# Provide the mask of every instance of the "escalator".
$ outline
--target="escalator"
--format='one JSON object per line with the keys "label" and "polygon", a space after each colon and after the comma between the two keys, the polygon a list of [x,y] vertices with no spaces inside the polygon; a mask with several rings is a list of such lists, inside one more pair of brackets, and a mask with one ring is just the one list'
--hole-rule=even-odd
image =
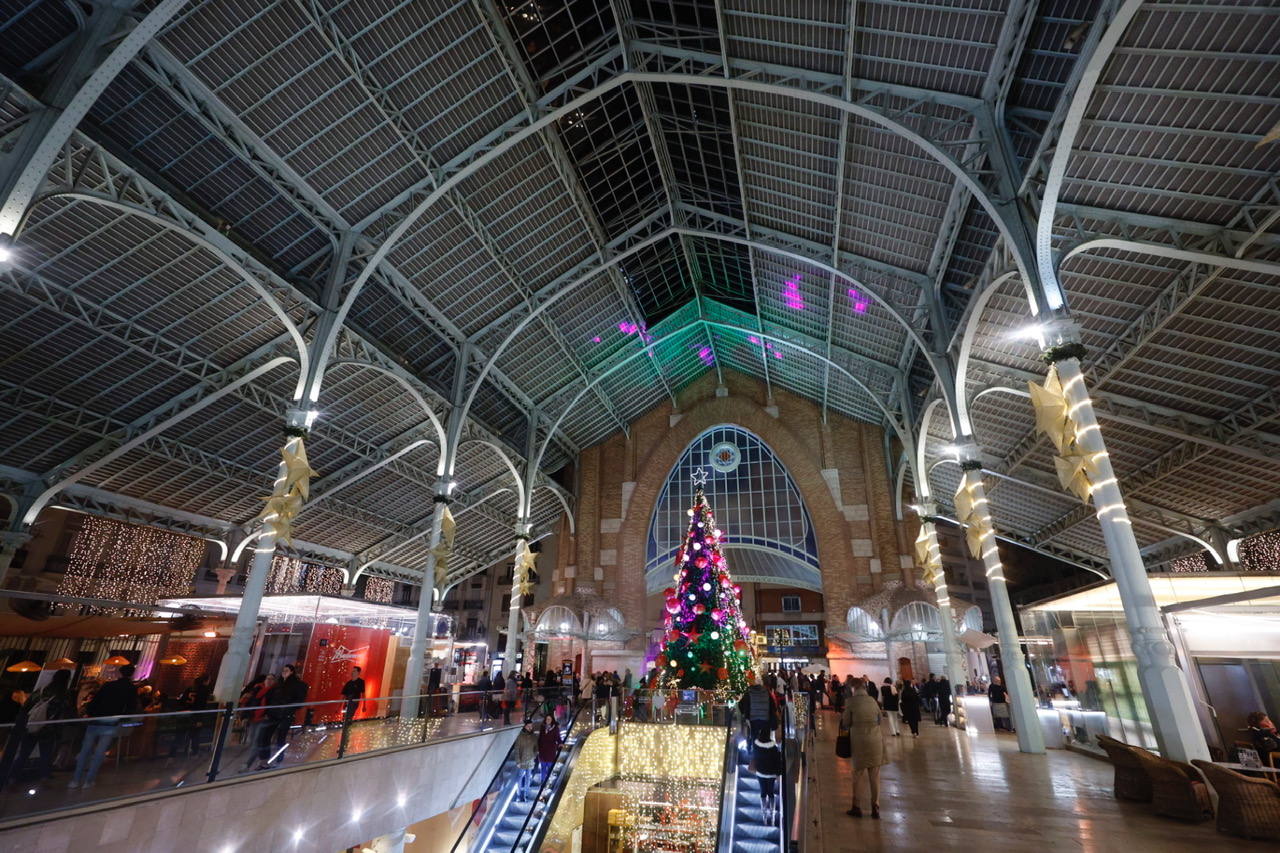
{"label": "escalator", "polygon": [[733,853],[774,853],[781,849],[783,833],[781,808],[775,809],[772,816],[766,815],[761,803],[759,779],[744,766],[737,775],[733,803],[734,815],[732,841],[728,848]]}
{"label": "escalator", "polygon": [[519,771],[516,765],[514,742],[484,795],[477,800],[470,819],[451,849],[451,853],[524,853],[531,850],[547,819],[553,814],[581,743],[594,727],[595,714],[590,706],[577,710],[561,729],[562,741],[555,763],[545,780],[535,779],[528,799],[522,802],[518,798]]}

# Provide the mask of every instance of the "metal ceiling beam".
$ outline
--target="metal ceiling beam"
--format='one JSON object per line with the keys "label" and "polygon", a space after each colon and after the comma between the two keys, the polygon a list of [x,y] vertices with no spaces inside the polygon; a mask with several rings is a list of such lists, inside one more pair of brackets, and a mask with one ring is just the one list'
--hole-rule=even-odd
{"label": "metal ceiling beam", "polygon": [[[539,136],[566,190],[574,200],[574,206],[587,231],[599,259],[604,260],[607,256],[608,237],[585,193],[577,168],[565,148],[555,128],[547,126]],[[484,20],[486,31],[503,62],[526,111],[532,114],[537,107],[537,88],[493,0],[473,0],[473,5]],[[608,275],[633,324],[642,329],[648,324],[634,295],[616,267],[610,266]],[[675,393],[657,361],[652,364],[657,379],[663,385],[674,406],[676,401]]]}
{"label": "metal ceiling beam", "polygon": [[[747,174],[743,162],[735,93],[729,92],[726,96],[737,180],[742,211],[744,232],[748,239],[752,239],[749,197],[746,184]],[[728,32],[726,27],[722,0],[715,0],[714,6],[717,22],[717,34],[725,76],[729,76],[730,68],[727,44]],[[764,332],[762,313],[760,309],[758,279],[754,248],[748,245],[748,260],[751,279],[751,292],[758,331]],[[766,401],[772,406],[773,390],[767,350],[762,339],[758,348],[766,390]],[[825,421],[828,373],[824,365],[822,412]],[[708,340],[719,372],[720,365],[715,353],[714,337],[708,332]],[[837,242],[840,217],[837,206],[836,225]],[[700,317],[702,314],[702,301],[699,295],[698,302]],[[839,169],[843,172],[843,158]],[[722,375],[718,382],[723,385]],[[832,286],[834,292],[834,276]]]}
{"label": "metal ceiling beam", "polygon": [[[246,164],[291,201],[321,229],[335,247],[341,233],[360,226],[353,226],[282,157],[245,124],[232,110],[179,61],[159,45],[152,45],[137,64],[144,74],[183,105],[198,122],[241,156]],[[377,273],[387,290],[419,318],[430,318],[432,330],[456,350],[467,337],[389,261],[384,259]],[[495,385],[519,407],[528,408],[533,404],[501,370],[494,374]],[[355,242],[354,258],[359,259],[371,255],[374,245],[366,236],[359,236]],[[371,332],[349,319],[345,325],[359,331],[365,339],[373,340]],[[138,165],[122,161],[122,165],[134,171],[144,170]]]}
{"label": "metal ceiling beam", "polygon": [[65,145],[108,85],[185,4],[185,0],[162,0],[134,25],[105,58],[99,61],[98,55],[115,35],[118,27],[128,24],[128,5],[121,3],[95,5],[87,27],[69,46],[69,53],[55,75],[48,93],[49,105],[29,117],[8,157],[0,183],[0,236],[11,237],[16,234],[25,214]]}
{"label": "metal ceiling beam", "polygon": [[[406,125],[397,107],[380,85],[365,68],[364,62],[331,12],[322,8],[313,0],[294,0],[294,4],[308,18],[329,49],[343,64],[387,125],[392,128],[407,152],[420,163],[429,176],[439,175],[440,165],[416,131]],[[446,200],[472,233],[512,287],[527,298],[530,290],[468,200],[458,191],[452,189],[445,194]],[[586,368],[552,322],[543,322],[544,330],[579,373],[586,377]],[[601,393],[599,402],[625,433],[630,428],[611,401]],[[389,264],[389,258],[373,255],[369,263]]]}

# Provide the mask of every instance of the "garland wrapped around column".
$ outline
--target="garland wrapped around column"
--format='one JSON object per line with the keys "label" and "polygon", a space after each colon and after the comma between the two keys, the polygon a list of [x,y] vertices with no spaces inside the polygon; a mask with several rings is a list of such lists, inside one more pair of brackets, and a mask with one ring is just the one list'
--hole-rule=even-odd
{"label": "garland wrapped around column", "polygon": [[291,434],[281,451],[283,472],[273,495],[264,499],[266,505],[258,517],[265,528],[277,539],[282,539],[292,546],[293,520],[300,512],[304,502],[309,496],[309,481],[318,474],[309,467],[303,435]]}
{"label": "garland wrapped around column", "polygon": [[1096,455],[1089,454],[1080,447],[1079,440],[1080,427],[1071,415],[1071,407],[1059,378],[1056,364],[1051,364],[1043,385],[1033,382],[1027,382],[1036,419],[1036,431],[1048,437],[1058,451],[1054,461],[1059,480],[1063,488],[1073,493],[1084,503],[1089,502],[1094,484],[1097,480]]}

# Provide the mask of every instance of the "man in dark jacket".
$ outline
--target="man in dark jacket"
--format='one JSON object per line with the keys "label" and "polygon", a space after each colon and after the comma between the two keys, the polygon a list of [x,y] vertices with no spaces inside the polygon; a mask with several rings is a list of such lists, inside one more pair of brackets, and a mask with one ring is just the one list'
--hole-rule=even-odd
{"label": "man in dark jacket", "polygon": [[88,717],[101,718],[87,726],[72,779],[67,785],[71,789],[92,787],[108,750],[119,733],[121,721],[120,716],[135,713],[137,709],[137,693],[132,678],[135,668],[128,664],[120,667],[118,678],[103,685],[87,706]]}
{"label": "man in dark jacket", "polygon": [[[284,746],[290,730],[297,718],[298,706],[306,700],[309,687],[298,675],[295,666],[286,664],[282,668],[281,679],[277,687],[283,700],[275,704],[293,706],[281,710],[279,724],[276,729],[276,742],[277,748]],[[310,713],[308,708],[308,718]]]}

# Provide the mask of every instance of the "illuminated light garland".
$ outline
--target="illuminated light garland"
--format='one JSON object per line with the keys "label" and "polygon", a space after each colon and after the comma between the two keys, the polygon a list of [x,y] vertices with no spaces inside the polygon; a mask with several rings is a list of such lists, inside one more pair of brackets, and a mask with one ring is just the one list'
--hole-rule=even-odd
{"label": "illuminated light garland", "polygon": [[273,559],[267,581],[266,590],[267,594],[286,594],[303,592],[330,595],[338,595],[341,591],[343,576],[341,569],[303,561],[295,557],[276,555]]}
{"label": "illuminated light garland", "polygon": [[1271,571],[1280,570],[1280,530],[1273,530],[1248,537],[1239,541],[1238,564],[1241,569],[1248,571]]}
{"label": "illuminated light garland", "polygon": [[[86,515],[72,547],[67,568],[58,587],[59,596],[97,598],[154,605],[161,598],[190,594],[196,572],[206,553],[207,544],[204,540],[147,527]],[[117,611],[130,615],[141,615],[150,611],[134,611],[127,608],[103,608],[104,613]]]}
{"label": "illuminated light garland", "polygon": [[395,582],[385,578],[369,577],[366,581],[364,593],[364,600],[373,602],[386,603],[391,603],[394,594]]}

